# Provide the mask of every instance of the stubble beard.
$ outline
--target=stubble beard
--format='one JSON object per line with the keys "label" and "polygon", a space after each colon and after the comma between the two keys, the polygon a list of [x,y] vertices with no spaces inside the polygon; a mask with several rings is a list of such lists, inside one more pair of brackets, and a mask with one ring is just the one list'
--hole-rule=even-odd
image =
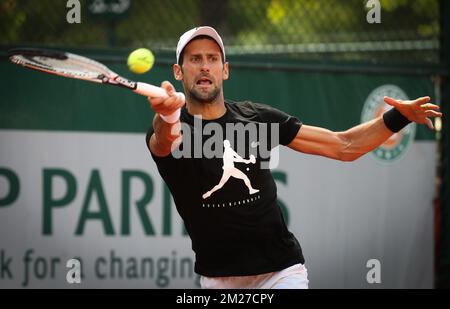
{"label": "stubble beard", "polygon": [[216,100],[220,93],[220,91],[219,87],[215,86],[214,89],[208,92],[201,92],[196,89],[190,89],[189,92],[190,97],[196,101],[197,101],[204,104],[212,103]]}

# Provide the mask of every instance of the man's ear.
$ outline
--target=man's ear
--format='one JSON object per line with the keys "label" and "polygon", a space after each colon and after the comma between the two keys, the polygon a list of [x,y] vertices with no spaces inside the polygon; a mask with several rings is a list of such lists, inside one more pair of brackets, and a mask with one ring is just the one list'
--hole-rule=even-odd
{"label": "man's ear", "polygon": [[177,64],[174,64],[173,67],[174,76],[176,80],[181,81],[183,77],[183,74],[181,66]]}
{"label": "man's ear", "polygon": [[223,80],[227,80],[229,76],[229,66],[228,62],[225,62],[223,66]]}

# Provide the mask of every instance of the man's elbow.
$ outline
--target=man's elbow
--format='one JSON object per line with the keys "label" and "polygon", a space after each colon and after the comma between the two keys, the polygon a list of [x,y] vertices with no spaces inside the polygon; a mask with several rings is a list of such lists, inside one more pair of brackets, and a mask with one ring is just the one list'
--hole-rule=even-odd
{"label": "man's elbow", "polygon": [[365,154],[355,150],[352,144],[352,139],[348,137],[346,133],[344,132],[342,133],[338,134],[339,140],[340,138],[340,147],[338,152],[337,159],[344,162],[352,162],[356,160]]}

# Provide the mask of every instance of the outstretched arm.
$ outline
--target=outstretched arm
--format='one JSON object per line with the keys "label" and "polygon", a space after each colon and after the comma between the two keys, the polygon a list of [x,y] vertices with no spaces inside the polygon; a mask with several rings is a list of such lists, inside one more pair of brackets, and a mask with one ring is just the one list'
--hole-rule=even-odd
{"label": "outstretched arm", "polygon": [[153,126],[154,132],[149,141],[149,150],[155,155],[159,157],[163,157],[168,155],[173,147],[181,142],[181,138],[180,123],[179,119],[170,123],[164,120],[163,117],[172,114],[181,108],[185,103],[184,98],[178,96],[174,87],[169,82],[165,81],[160,86],[167,91],[168,97],[166,98],[149,98],[149,103],[155,112],[155,116],[153,120]]}
{"label": "outstretched arm", "polygon": [[[386,141],[394,132],[387,127],[383,117],[379,117],[375,119],[359,125],[343,132],[335,132],[318,127],[303,125],[294,140],[287,146],[297,151],[310,154],[319,155],[342,161],[352,161],[371,151]],[[409,120],[421,124],[427,124],[430,129],[433,129],[432,122],[429,117],[440,117],[439,106],[429,103],[430,97],[425,97],[410,101],[405,101],[395,100],[386,96],[384,101],[388,104],[394,107],[405,117]]]}

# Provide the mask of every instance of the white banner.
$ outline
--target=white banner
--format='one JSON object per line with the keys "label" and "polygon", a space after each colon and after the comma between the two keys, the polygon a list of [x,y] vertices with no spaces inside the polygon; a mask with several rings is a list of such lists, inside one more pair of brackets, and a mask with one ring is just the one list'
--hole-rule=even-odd
{"label": "white banner", "polygon": [[[149,154],[142,134],[58,132],[2,130],[0,136],[0,288],[198,288],[198,277],[193,271],[194,261],[190,240],[184,233],[183,225]],[[435,164],[435,142],[413,142],[406,154],[391,164],[384,163],[369,155],[349,164],[297,153],[284,147],[280,152],[279,166],[275,170],[279,199],[288,209],[289,228],[299,239],[304,252],[311,288],[432,288],[433,238],[433,207]],[[65,266],[71,258],[81,261],[82,283],[68,283],[74,266]]]}

